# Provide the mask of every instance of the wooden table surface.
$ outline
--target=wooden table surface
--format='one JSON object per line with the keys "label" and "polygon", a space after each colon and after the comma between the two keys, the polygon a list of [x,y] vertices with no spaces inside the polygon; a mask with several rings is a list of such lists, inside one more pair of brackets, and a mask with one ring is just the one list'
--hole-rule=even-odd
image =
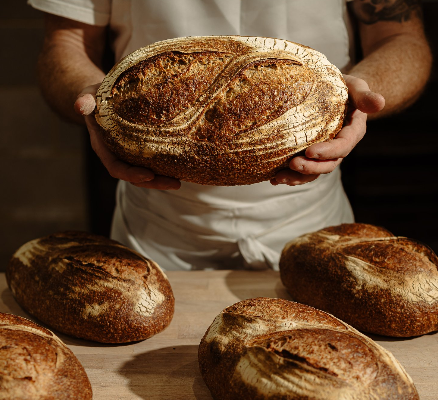
{"label": "wooden table surface", "polygon": [[[173,288],[176,301],[175,314],[170,326],[163,332],[145,341],[131,344],[117,345],[106,345],[73,338],[55,332],[76,355],[86,370],[92,385],[95,400],[112,400],[139,399],[156,400],[160,399],[173,400],[211,400],[212,398],[199,373],[197,358],[197,350],[200,340],[216,315],[226,307],[236,302],[247,298],[263,296],[291,299],[280,281],[278,272],[268,271],[199,271],[181,272],[166,272]],[[378,343],[393,353],[413,379],[422,400],[438,400],[438,333],[409,339],[396,339],[372,336]],[[35,320],[21,309],[15,301],[2,273],[0,277],[0,311],[11,313]]]}

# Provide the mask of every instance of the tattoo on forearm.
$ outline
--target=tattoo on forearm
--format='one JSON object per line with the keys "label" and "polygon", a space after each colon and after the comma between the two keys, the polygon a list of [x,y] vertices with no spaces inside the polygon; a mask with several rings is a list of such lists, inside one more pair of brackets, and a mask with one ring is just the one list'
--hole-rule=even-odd
{"label": "tattoo on forearm", "polygon": [[416,17],[421,17],[421,0],[353,0],[353,9],[356,16],[360,21],[366,24],[373,24],[380,21],[389,21],[404,22]]}

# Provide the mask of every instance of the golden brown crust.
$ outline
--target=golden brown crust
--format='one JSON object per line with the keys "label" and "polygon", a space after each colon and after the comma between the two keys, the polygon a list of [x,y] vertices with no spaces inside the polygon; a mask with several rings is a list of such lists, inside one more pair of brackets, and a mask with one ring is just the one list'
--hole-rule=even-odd
{"label": "golden brown crust", "polygon": [[339,70],[327,61],[325,56],[305,46],[278,39],[232,36],[213,36],[171,39],[140,49],[121,60],[107,75],[97,93],[97,107],[96,120],[105,130],[104,139],[113,152],[129,163],[150,168],[156,173],[202,184],[227,186],[249,184],[272,178],[279,169],[286,167],[292,155],[315,143],[333,138],[341,128],[346,110],[347,88]]}
{"label": "golden brown crust", "polygon": [[294,300],[310,305],[330,313],[362,331],[383,335],[401,337],[416,336],[438,330],[438,258],[430,248],[414,240],[402,237],[397,237],[385,229],[367,224],[344,224],[339,226],[327,228],[300,237],[288,243],[283,250],[280,261],[280,274],[282,281]]}
{"label": "golden brown crust", "polygon": [[7,281],[18,303],[27,311],[52,328],[69,335],[100,342],[118,343],[142,340],[159,333],[170,324],[174,311],[174,298],[170,284],[158,265],[116,242],[103,237],[83,232],[63,232],[32,241],[22,246],[11,259],[6,272]]}
{"label": "golden brown crust", "polygon": [[0,313],[0,398],[5,399],[36,400],[65,400],[69,399],[86,400],[92,400],[92,388],[85,371],[75,355],[50,331],[26,319],[9,314]]}
{"label": "golden brown crust", "polygon": [[415,386],[398,361],[387,351],[367,337],[333,316],[305,305],[281,299],[257,298],[242,301],[224,310],[216,317],[201,341],[198,355],[201,374],[215,400],[265,400],[269,399],[282,400],[306,399],[319,400],[335,400],[403,399],[419,399]]}

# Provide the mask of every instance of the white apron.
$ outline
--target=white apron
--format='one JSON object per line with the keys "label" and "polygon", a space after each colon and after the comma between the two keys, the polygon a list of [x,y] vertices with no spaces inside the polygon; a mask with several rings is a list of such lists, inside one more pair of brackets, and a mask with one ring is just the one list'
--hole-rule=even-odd
{"label": "white apron", "polygon": [[268,182],[241,187],[219,188],[208,186],[199,188],[196,184],[184,183],[179,191],[164,191],[139,189],[126,182],[119,182],[117,193],[117,204],[113,222],[112,237],[156,261],[166,270],[187,269],[240,269],[244,268],[261,269],[269,267],[277,270],[280,253],[286,242],[299,235],[327,226],[354,221],[351,209],[340,182],[340,172],[337,168],[333,173],[319,177],[316,181],[291,188],[284,185],[274,187]]}
{"label": "white apron", "polygon": [[[294,187],[284,185],[272,186],[269,182],[237,187],[212,187],[183,182],[180,191],[162,191],[137,188],[125,182],[118,183],[117,203],[112,226],[112,237],[156,261],[164,270],[267,268],[278,269],[279,255],[285,243],[299,235],[328,226],[353,221],[352,211],[341,184],[339,167],[333,173],[321,176],[314,182]],[[328,59],[342,70],[350,63],[351,32],[347,18],[345,0],[57,0],[55,14],[96,25],[109,25],[114,33],[114,48],[117,59],[139,48],[159,40],[175,37],[205,35],[234,35],[274,37],[301,43],[324,53]],[[29,0],[35,7],[49,12],[54,3],[47,0]]]}

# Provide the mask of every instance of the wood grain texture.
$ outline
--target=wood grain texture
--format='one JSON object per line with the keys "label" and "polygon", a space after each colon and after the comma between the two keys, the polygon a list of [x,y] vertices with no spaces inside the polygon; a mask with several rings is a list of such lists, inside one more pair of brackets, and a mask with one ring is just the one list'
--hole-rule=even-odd
{"label": "wood grain texture", "polygon": [[[179,272],[169,271],[167,274],[175,295],[175,315],[169,327],[161,333],[145,341],[126,345],[105,345],[68,337],[61,334],[59,336],[75,354],[85,368],[93,388],[94,400],[166,400],[170,399],[187,400],[213,400],[200,375],[197,359],[198,346],[207,329],[217,314],[227,307],[240,300],[259,296],[276,297],[291,299],[281,282],[278,272],[268,271],[201,271]],[[432,334],[410,339],[394,339],[377,336],[372,336],[380,345],[392,352],[413,379],[422,400],[436,400],[438,396],[438,384],[436,378],[438,374],[438,334]],[[7,287],[4,274],[0,274],[0,311],[14,313],[25,317],[29,317],[15,301],[11,292]]]}
{"label": "wood grain texture", "polygon": [[150,168],[156,173],[195,183],[227,186],[249,184],[271,179],[279,169],[287,167],[290,157],[314,143],[332,139],[341,128],[346,111],[348,91],[341,73],[324,55],[308,47],[284,40],[258,37],[224,36],[206,36],[170,39],[139,49],[123,58],[105,77],[96,95],[97,107],[96,120],[104,129],[104,139],[113,152],[129,163]]}

